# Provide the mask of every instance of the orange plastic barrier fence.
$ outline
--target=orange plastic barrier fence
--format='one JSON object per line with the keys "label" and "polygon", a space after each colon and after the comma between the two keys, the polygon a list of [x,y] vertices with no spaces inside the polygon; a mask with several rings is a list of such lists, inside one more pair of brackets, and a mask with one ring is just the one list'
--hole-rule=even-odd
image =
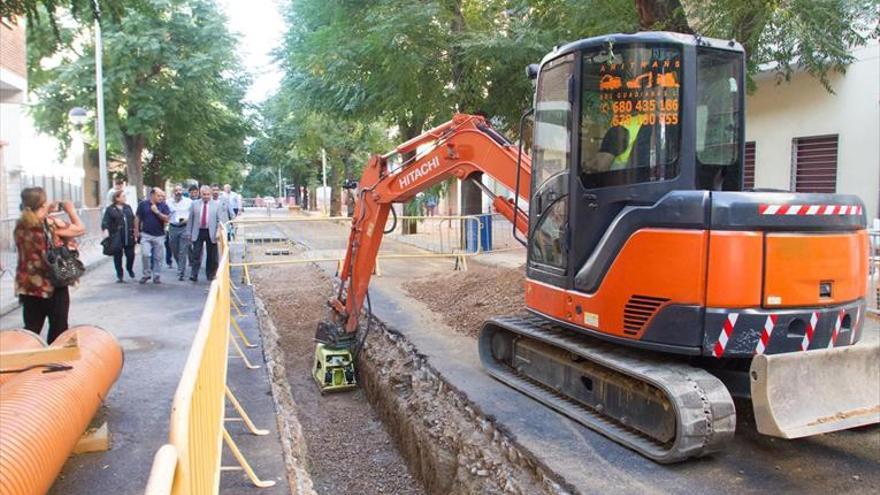
{"label": "orange plastic barrier fence", "polygon": [[[46,343],[36,334],[30,331],[21,329],[8,329],[4,330],[0,330],[0,352],[24,351],[41,349],[46,347]],[[18,375],[11,373],[0,373],[0,386]]]}
{"label": "orange plastic barrier fence", "polygon": [[0,492],[4,495],[39,495],[47,492],[123,368],[123,354],[121,346],[109,332],[96,327],[80,326],[66,331],[50,347],[61,347],[74,338],[79,339],[80,359],[66,364],[73,368],[44,374],[44,368],[36,368],[24,372],[3,386],[0,404]]}

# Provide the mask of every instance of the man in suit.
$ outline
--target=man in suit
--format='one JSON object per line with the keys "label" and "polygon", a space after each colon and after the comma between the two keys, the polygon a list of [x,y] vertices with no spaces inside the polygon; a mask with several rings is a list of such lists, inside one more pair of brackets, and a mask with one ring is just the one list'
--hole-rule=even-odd
{"label": "man in suit", "polygon": [[190,280],[196,283],[201,263],[202,251],[203,247],[207,248],[206,259],[206,276],[209,281],[214,279],[218,266],[218,257],[217,234],[224,217],[221,213],[222,205],[212,199],[212,189],[206,185],[200,188],[200,200],[193,202],[187,223],[193,243],[192,256],[192,267]]}

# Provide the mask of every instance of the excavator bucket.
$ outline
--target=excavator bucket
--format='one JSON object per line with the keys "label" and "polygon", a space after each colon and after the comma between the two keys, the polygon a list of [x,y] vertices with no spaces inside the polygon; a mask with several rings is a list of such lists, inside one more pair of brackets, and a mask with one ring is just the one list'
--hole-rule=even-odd
{"label": "excavator bucket", "polygon": [[821,434],[880,422],[880,344],[874,343],[814,351],[755,356],[750,367],[752,401],[757,429],[762,434],[789,439]]}

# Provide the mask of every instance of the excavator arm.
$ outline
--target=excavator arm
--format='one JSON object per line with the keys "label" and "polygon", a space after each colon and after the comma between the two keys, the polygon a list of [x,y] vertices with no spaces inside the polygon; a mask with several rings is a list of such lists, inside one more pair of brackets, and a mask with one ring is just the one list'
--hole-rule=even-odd
{"label": "excavator arm", "polygon": [[[364,170],[358,185],[358,200],[355,207],[346,253],[340,276],[341,281],[338,294],[328,302],[335,313],[334,340],[355,334],[361,309],[364,302],[392,203],[408,201],[422,191],[444,180],[455,177],[463,180],[475,173],[485,173],[521,197],[527,199],[530,188],[531,161],[528,156],[518,153],[517,147],[492,128],[482,116],[458,114],[449,121],[399,146],[389,154],[372,156]],[[493,204],[497,212],[508,218],[519,232],[525,234],[528,228],[527,214],[515,206],[511,200],[500,196],[493,196]],[[416,155],[394,170],[389,170],[389,159],[396,155],[412,154]],[[477,182],[488,195],[492,193]]]}

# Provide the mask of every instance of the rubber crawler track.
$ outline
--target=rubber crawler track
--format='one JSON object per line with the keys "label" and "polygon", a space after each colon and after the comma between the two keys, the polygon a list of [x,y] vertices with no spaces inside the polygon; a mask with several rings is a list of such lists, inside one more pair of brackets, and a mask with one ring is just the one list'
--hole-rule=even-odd
{"label": "rubber crawler track", "polygon": [[[623,445],[659,463],[672,463],[718,451],[733,437],[736,421],[734,404],[728,391],[721,381],[704,370],[658,355],[626,348],[579,335],[538,316],[513,316],[488,319],[483,325],[479,339],[479,351],[483,366],[491,376],[541,402],[557,411]],[[500,331],[545,342],[565,350],[613,371],[650,384],[665,394],[674,407],[672,413],[676,415],[676,432],[674,440],[663,444],[623,424],[520,374],[508,366],[496,361],[492,353],[492,337]]]}

